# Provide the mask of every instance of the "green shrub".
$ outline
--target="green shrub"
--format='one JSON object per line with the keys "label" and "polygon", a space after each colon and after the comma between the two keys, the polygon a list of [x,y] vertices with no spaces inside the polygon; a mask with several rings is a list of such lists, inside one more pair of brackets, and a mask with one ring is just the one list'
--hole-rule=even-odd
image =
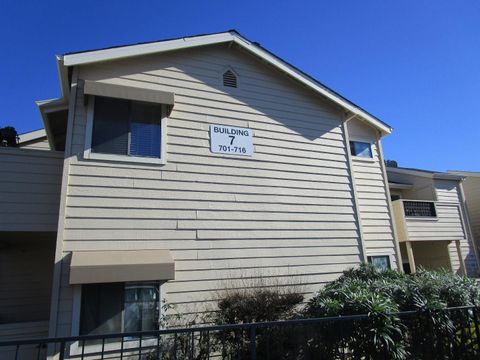
{"label": "green shrub", "polygon": [[[447,271],[434,272],[421,269],[414,275],[405,275],[392,270],[379,270],[369,265],[363,265],[358,268],[348,270],[337,280],[327,285],[310,300],[304,310],[304,317],[317,317],[364,314],[369,315],[366,320],[350,322],[341,329],[316,329],[322,335],[321,344],[314,344],[317,350],[329,354],[331,358],[335,358],[335,352],[341,347],[346,347],[351,351],[354,358],[374,359],[378,358],[401,359],[409,358],[415,353],[425,357],[441,358],[451,350],[452,342],[458,332],[471,325],[471,317],[462,312],[445,312],[446,307],[465,306],[478,306],[480,299],[480,289],[474,280],[457,276]],[[400,311],[416,311],[418,315],[400,319],[396,313]]]}

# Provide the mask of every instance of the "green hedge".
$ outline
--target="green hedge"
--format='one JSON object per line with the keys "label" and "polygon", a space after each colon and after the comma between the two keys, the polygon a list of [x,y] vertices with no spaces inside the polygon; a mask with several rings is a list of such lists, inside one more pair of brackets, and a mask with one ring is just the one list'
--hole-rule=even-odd
{"label": "green hedge", "polygon": [[[480,306],[480,290],[475,280],[454,275],[448,271],[434,272],[421,269],[414,275],[407,275],[391,270],[381,271],[367,264],[357,268],[346,271],[340,278],[321,289],[308,303],[303,312],[304,317],[317,317],[368,314],[367,320],[350,323],[341,329],[316,329],[326,335],[319,344],[321,351],[333,357],[339,346],[347,347],[352,353],[354,358],[374,359],[387,357],[391,359],[429,358],[436,359],[448,358],[456,345],[455,340],[459,343],[465,339],[456,338],[459,334],[470,333],[464,329],[471,327],[472,319],[466,311],[444,311],[447,307],[470,306]],[[415,310],[415,316],[406,316],[401,318],[395,313]]]}

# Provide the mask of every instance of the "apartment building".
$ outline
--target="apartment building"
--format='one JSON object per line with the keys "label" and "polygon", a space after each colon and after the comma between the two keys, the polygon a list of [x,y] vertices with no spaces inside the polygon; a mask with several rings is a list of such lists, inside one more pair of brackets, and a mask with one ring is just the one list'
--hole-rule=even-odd
{"label": "apartment building", "polygon": [[469,221],[465,195],[463,189],[465,184],[463,175],[405,168],[387,167],[387,171],[393,210],[403,266],[405,272],[414,272],[418,266],[430,269],[447,269],[461,275],[478,277],[478,255]]}
{"label": "apartment building", "polygon": [[[410,237],[397,242],[395,204],[390,202],[390,192],[397,194],[399,189],[384,166],[381,139],[392,132],[391,127],[259,45],[232,31],[221,33],[72,53],[57,57],[62,97],[37,103],[46,129],[23,135],[18,148],[0,148],[0,161],[8,174],[0,190],[6,205],[1,209],[0,228],[2,256],[0,335],[13,337],[64,336],[154,329],[158,326],[162,298],[181,312],[193,312],[212,307],[220,291],[243,277],[268,277],[280,282],[301,284],[307,297],[351,267],[367,261],[381,267],[401,269],[404,258],[399,248],[415,240]],[[465,238],[455,237],[458,253],[466,251]],[[462,254],[454,267],[462,267]],[[69,348],[70,355],[79,349]]]}

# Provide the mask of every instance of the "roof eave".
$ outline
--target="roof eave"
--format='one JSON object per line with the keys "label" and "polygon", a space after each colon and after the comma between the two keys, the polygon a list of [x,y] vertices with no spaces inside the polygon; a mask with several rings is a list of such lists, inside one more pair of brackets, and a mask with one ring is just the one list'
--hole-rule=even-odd
{"label": "roof eave", "polygon": [[387,167],[387,173],[391,172],[408,175],[423,177],[433,179],[444,180],[448,180],[461,181],[466,177],[464,176],[447,173],[423,171],[419,169],[411,169],[403,168]]}
{"label": "roof eave", "polygon": [[[379,130],[382,136],[390,134],[394,129],[343,98],[339,95],[329,91],[319,83],[296,68],[240,35],[238,32],[232,30],[227,32],[183,38],[165,41],[135,45],[99,50],[64,55],[63,58],[58,58],[60,76],[66,78],[68,72],[66,68],[73,66],[83,65],[151,54],[163,52],[224,43],[233,42],[246,49],[255,55],[271,64],[279,70],[284,72],[291,77],[304,84],[331,101],[338,104],[346,110],[362,118]],[[65,80],[61,80],[62,85]],[[68,95],[68,90],[64,95]]]}
{"label": "roof eave", "polygon": [[21,134],[18,135],[20,144],[37,140],[39,140],[46,137],[47,135],[45,129],[40,129],[32,131],[31,131]]}
{"label": "roof eave", "polygon": [[49,144],[51,150],[55,148],[54,141],[52,133],[48,119],[48,114],[55,111],[64,110],[68,107],[68,100],[64,97],[52,99],[36,101],[36,104],[40,112],[42,120]]}

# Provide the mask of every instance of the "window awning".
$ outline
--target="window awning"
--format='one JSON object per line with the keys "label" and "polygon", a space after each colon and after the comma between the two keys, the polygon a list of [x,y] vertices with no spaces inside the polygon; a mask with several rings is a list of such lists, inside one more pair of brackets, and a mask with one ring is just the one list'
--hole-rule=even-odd
{"label": "window awning", "polygon": [[107,283],[117,282],[170,280],[174,279],[175,268],[173,259],[169,250],[137,250],[133,251],[83,251],[73,252],[70,267],[70,284]]}
{"label": "window awning", "polygon": [[85,80],[84,89],[84,94],[132,100],[157,103],[169,105],[173,107],[174,103],[174,93],[157,90],[113,84],[89,80]]}

